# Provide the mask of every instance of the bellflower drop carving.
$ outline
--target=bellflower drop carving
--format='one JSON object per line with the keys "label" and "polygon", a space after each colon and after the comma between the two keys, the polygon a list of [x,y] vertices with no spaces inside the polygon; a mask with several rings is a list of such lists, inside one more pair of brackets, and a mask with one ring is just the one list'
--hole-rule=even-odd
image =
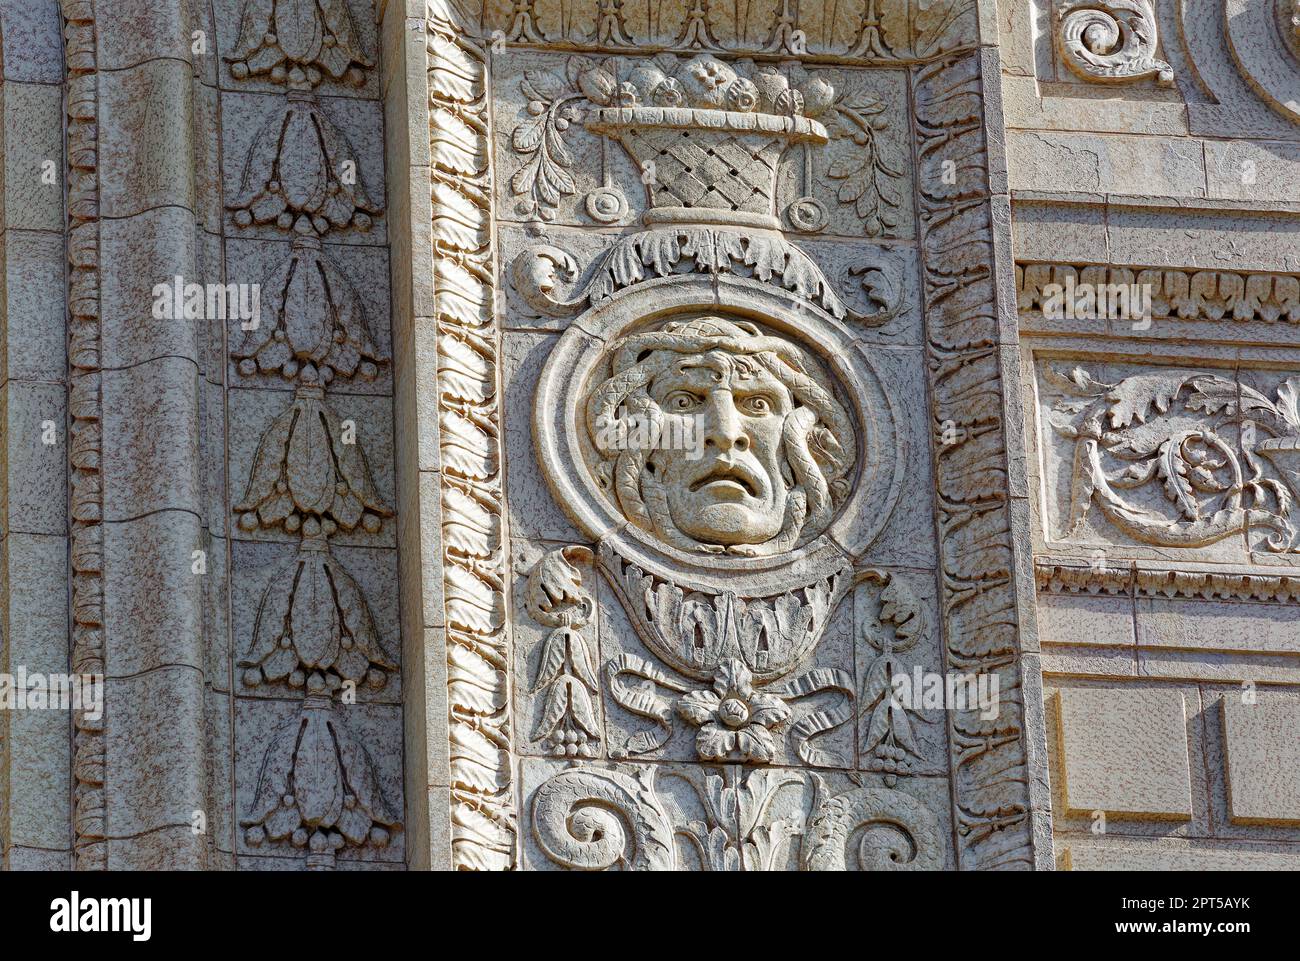
{"label": "bellflower drop carving", "polygon": [[863,725],[861,751],[867,758],[864,766],[869,770],[882,773],[888,786],[893,786],[898,776],[912,773],[916,762],[924,758],[914,730],[916,723],[924,720],[918,712],[901,701],[894,688],[894,677],[908,674],[909,666],[898,656],[913,650],[927,632],[929,620],[924,608],[902,579],[886,572],[871,570],[858,574],[858,581],[880,584],[877,629],[867,622],[862,629],[863,644],[877,655],[867,664],[861,699]]}
{"label": "bellflower drop carving", "polygon": [[326,76],[358,87],[365,82],[365,69],[375,64],[364,52],[346,0],[246,0],[243,7],[238,40],[227,61],[236,80],[262,76],[293,89],[315,88]]}
{"label": "bellflower drop carving", "polygon": [[328,695],[308,695],[295,717],[276,732],[262,762],[252,804],[240,822],[246,844],[255,849],[267,846],[267,842],[287,842],[294,848],[306,850],[309,869],[332,870],[337,852],[349,846],[385,847],[400,822],[387,804],[373,760],[343,721]]}
{"label": "bellflower drop carving", "polygon": [[533,693],[545,696],[545,705],[532,739],[544,741],[556,756],[595,756],[600,744],[600,728],[593,704],[599,693],[590,646],[582,631],[594,618],[595,602],[584,586],[574,561],[592,561],[592,554],[587,548],[571,547],[545,554],[528,575],[524,603],[530,615],[540,623],[553,629],[543,644]]}
{"label": "bellflower drop carving", "polygon": [[392,511],[379,497],[364,453],[355,437],[355,424],[348,428],[325,402],[321,388],[299,387],[290,406],[276,418],[260,442],[243,498],[234,507],[242,530],[282,527],[290,533],[307,530],[308,522],[316,523],[326,538],[340,528],[350,531],[360,525],[371,534],[380,531],[383,518],[392,516]]}
{"label": "bellflower drop carving", "polygon": [[249,687],[278,682],[314,693],[338,691],[344,681],[377,689],[384,687],[396,664],[384,649],[362,589],[331,553],[318,523],[313,519],[306,525],[316,533],[306,533],[295,558],[273,575],[262,598],[248,651],[237,664],[244,670],[243,683]]}
{"label": "bellflower drop carving", "polygon": [[273,421],[260,440],[243,498],[233,508],[243,532],[277,528],[301,538],[293,559],[273,571],[263,591],[251,637],[239,662],[245,687],[301,692],[304,699],[295,717],[276,732],[264,754],[253,801],[241,822],[248,847],[304,850],[309,870],[333,869],[337,853],[349,847],[384,848],[401,822],[382,795],[374,763],[338,709],[363,685],[374,691],[384,688],[398,665],[384,647],[368,602],[356,580],[331,553],[328,540],[340,529],[378,533],[391,511],[378,494],[353,421],[341,419],[326,401],[325,388],[339,379],[373,380],[384,361],[371,335],[362,302],[353,286],[323,252],[319,237],[351,227],[367,231],[382,208],[370,201],[353,150],[309,91],[327,77],[360,86],[372,61],[363,53],[345,0],[249,0],[244,7],[239,40],[228,61],[236,79],[263,76],[290,88],[283,106],[254,136],[238,192],[228,205],[236,225],[270,224],[296,235],[287,255],[264,276],[261,318],[231,345],[241,376],[275,373],[297,385],[290,403]]}
{"label": "bellflower drop carving", "polygon": [[325,115],[312,93],[290,92],[284,106],[256,134],[242,173],[240,189],[227,204],[238,227],[269,223],[304,236],[317,236],[351,227],[367,232],[383,207],[371,200],[364,184],[355,153],[345,137]]}
{"label": "bellflower drop carving", "polygon": [[350,282],[321,251],[319,239],[301,237],[293,242],[290,257],[273,268],[262,282],[262,320],[255,328],[242,331],[242,341],[231,350],[238,362],[241,375],[274,372],[305,385],[328,384],[337,376],[373,379],[384,361],[370,334],[360,298]]}

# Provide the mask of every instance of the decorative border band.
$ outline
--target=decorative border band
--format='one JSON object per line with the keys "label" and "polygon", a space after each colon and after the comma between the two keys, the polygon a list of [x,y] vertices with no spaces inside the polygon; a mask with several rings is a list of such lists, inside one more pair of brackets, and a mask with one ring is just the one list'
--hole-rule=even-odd
{"label": "decorative border band", "polygon": [[[956,839],[960,869],[1031,869],[1035,866],[1026,721],[1013,537],[995,269],[994,225],[988,176],[989,160],[984,124],[980,57],[965,55],[915,68],[913,78],[924,292],[938,526],[939,574],[947,671],[998,674],[1002,693],[998,715],[989,721],[975,711],[951,711],[950,734]],[[948,163],[965,174],[954,184],[942,174]],[[941,442],[955,430],[956,443]]]}
{"label": "decorative border band", "polygon": [[[96,11],[94,0],[63,0],[67,89],[67,212],[70,442],[69,447],[71,554],[71,670],[76,673],[104,675],[103,490],[101,467],[101,408],[98,138]],[[104,719],[91,720],[79,711],[75,715],[72,742],[74,869],[103,870],[107,868],[105,800]]]}
{"label": "decorative border band", "polygon": [[1039,559],[1035,564],[1036,589],[1041,593],[1105,595],[1268,602],[1300,602],[1300,576],[1198,572],[1132,567],[1073,566]]}
{"label": "decorative border band", "polygon": [[480,32],[449,0],[429,0],[427,38],[431,147],[434,293],[437,315],[439,423],[451,786],[451,858],[454,869],[510,869],[516,864],[516,831],[512,776],[508,633],[504,605],[505,560],[501,523],[503,501],[500,403],[497,391],[499,331],[494,309],[489,114],[485,51],[473,38]]}
{"label": "decorative border band", "polygon": [[1041,311],[1050,296],[1044,292],[1051,285],[1150,286],[1152,319],[1175,319],[1187,321],[1283,322],[1300,325],[1300,275],[1279,273],[1246,273],[1226,271],[1018,262],[1015,269],[1019,311],[1024,312]]}

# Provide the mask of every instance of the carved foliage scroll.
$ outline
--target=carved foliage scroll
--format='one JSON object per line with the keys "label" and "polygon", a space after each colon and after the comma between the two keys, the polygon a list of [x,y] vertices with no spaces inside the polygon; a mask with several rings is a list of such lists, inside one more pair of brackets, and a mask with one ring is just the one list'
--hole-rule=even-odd
{"label": "carved foliage scroll", "polygon": [[[685,780],[705,816],[686,820],[660,785],[665,777],[652,767],[633,771],[599,768],[569,769],[550,778],[533,793],[530,817],[534,839],[542,854],[555,865],[574,870],[674,871],[692,864],[714,871],[772,871],[789,867],[811,871],[867,870],[872,871],[935,870],[944,866],[943,839],[936,817],[921,803],[903,792],[845,784],[834,786],[824,777],[799,771],[728,769],[725,774],[710,769]],[[802,799],[792,809],[788,798],[801,795]]]}
{"label": "carved foliage scroll", "polygon": [[[1030,827],[1029,778],[1024,743],[1024,708],[1019,672],[1015,577],[1001,384],[991,211],[989,206],[987,149],[982,121],[978,59],[958,58],[917,67],[913,73],[917,131],[917,162],[924,174],[920,192],[926,318],[939,523],[942,611],[947,670],[968,673],[996,672],[1000,677],[999,711],[990,721],[973,710],[951,712],[950,730],[960,865],[964,868],[1031,867],[1034,859]],[[960,174],[955,184],[944,181],[942,160],[954,160]],[[955,427],[956,443],[942,443],[945,426]]]}
{"label": "carved foliage scroll", "polygon": [[1113,526],[1138,542],[1168,547],[1206,547],[1247,531],[1260,531],[1268,551],[1293,554],[1298,548],[1293,506],[1300,495],[1300,411],[1300,377],[1282,378],[1271,397],[1233,377],[1207,371],[1160,369],[1134,374],[1112,384],[1100,381],[1084,368],[1061,369],[1049,364],[1042,371],[1045,382],[1062,394],[1050,414],[1054,431],[1073,444],[1069,506],[1061,534],[1068,539],[1078,538],[1095,506]]}

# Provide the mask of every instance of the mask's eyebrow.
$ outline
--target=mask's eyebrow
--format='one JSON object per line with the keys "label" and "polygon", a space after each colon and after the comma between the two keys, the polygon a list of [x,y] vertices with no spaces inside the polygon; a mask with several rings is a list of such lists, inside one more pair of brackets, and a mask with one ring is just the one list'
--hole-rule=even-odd
{"label": "mask's eyebrow", "polygon": [[703,371],[713,374],[715,380],[721,380],[734,374],[735,370],[734,359],[725,355],[720,356],[710,355],[709,356],[682,361],[677,368],[680,373],[687,374],[697,371]]}

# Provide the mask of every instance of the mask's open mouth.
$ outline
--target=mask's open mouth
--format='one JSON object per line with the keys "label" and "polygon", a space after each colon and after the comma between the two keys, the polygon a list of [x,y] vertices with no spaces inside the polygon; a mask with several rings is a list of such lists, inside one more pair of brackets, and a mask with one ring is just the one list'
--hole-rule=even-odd
{"label": "mask's open mouth", "polygon": [[735,465],[722,464],[692,483],[689,487],[690,492],[694,493],[702,489],[716,484],[733,485],[740,488],[747,495],[751,497],[758,497],[758,484],[750,473]]}

